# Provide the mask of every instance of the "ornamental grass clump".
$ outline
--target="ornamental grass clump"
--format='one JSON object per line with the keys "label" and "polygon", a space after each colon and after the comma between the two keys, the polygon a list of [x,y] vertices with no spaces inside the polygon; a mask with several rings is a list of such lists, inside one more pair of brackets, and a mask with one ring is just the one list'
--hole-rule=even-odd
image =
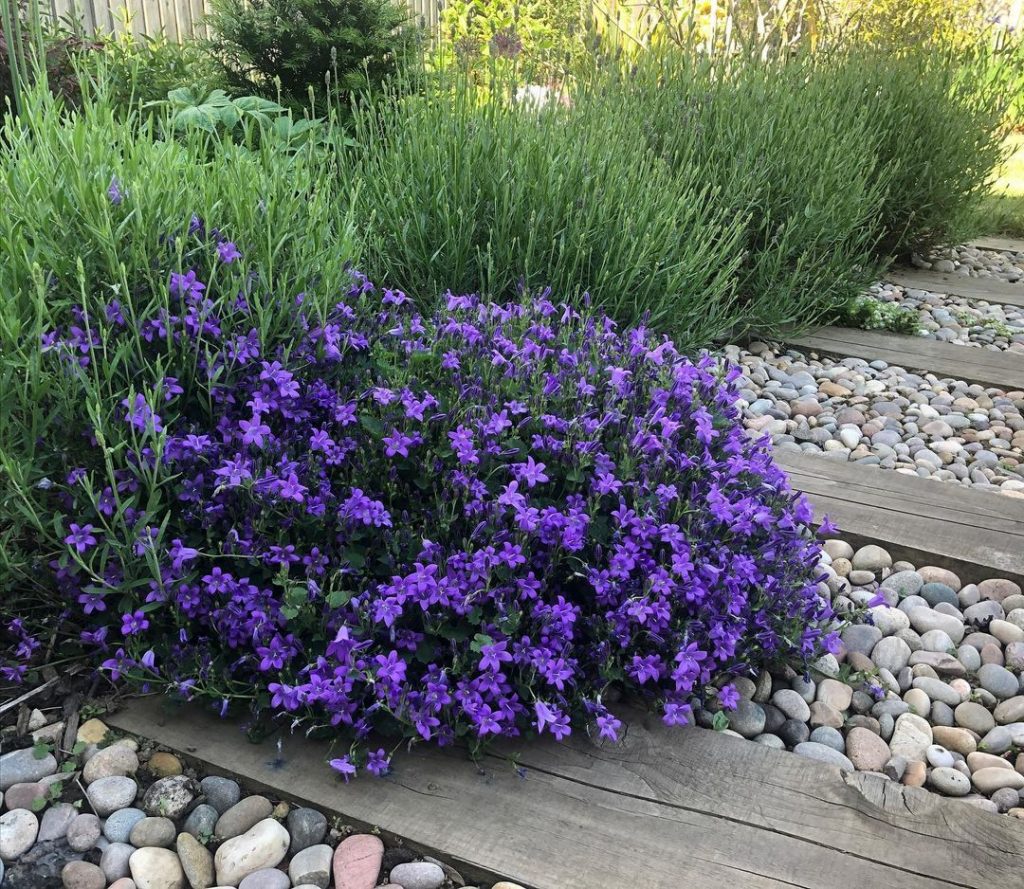
{"label": "ornamental grass clump", "polygon": [[[728,677],[773,663],[806,661],[834,644],[830,607],[818,591],[818,546],[808,528],[810,511],[772,462],[767,444],[747,439],[735,403],[737,370],[724,371],[706,354],[693,362],[640,326],[619,331],[608,317],[568,307],[546,292],[504,305],[448,292],[439,311],[421,314],[414,297],[375,286],[355,271],[341,292],[291,291],[246,258],[249,246],[196,217],[154,242],[149,268],[153,289],[117,294],[90,282],[35,346],[49,391],[43,409],[59,412],[47,453],[47,478],[18,493],[46,517],[34,540],[51,572],[64,611],[51,617],[46,631],[73,631],[111,676],[209,701],[226,710],[233,701],[331,733],[344,747],[332,764],[344,774],[385,771],[392,747],[382,737],[480,745],[493,738],[550,733],[561,740],[584,723],[613,739],[621,723],[605,706],[610,686],[648,702],[668,724],[686,724],[698,702],[735,703]],[[114,213],[131,214],[132,182],[120,186]],[[291,325],[289,339],[259,323],[269,313]],[[27,655],[32,634],[25,623],[14,628]]]}

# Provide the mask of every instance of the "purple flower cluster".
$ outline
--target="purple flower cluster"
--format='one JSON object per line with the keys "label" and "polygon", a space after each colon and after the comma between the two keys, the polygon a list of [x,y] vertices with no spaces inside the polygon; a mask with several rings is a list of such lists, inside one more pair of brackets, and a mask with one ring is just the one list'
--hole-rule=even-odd
{"label": "purple flower cluster", "polygon": [[[68,481],[49,494],[62,526],[63,553],[53,564],[57,585],[109,673],[226,704],[239,699],[333,730],[353,742],[348,754],[331,762],[346,778],[358,768],[385,772],[389,755],[368,741],[375,729],[444,744],[537,733],[563,738],[583,723],[614,739],[621,725],[605,705],[611,686],[649,701],[669,724],[685,724],[700,701],[735,705],[735,689],[720,680],[769,663],[813,658],[835,643],[828,604],[818,595],[817,544],[808,527],[811,511],[772,462],[767,446],[745,437],[736,408],[735,369],[724,371],[707,355],[694,362],[640,327],[620,332],[608,318],[554,303],[548,293],[507,306],[451,293],[436,316],[420,315],[412,299],[353,274],[351,288],[321,311],[305,295],[277,308],[295,327],[285,342],[253,307],[275,288],[245,271],[242,251],[213,233],[192,270],[168,272],[166,295],[127,324],[118,304],[76,308],[70,325],[45,337],[45,351],[73,371],[118,353],[117,407],[64,468]],[[218,264],[250,281],[247,293],[215,293]],[[188,237],[207,238],[200,224]]]}

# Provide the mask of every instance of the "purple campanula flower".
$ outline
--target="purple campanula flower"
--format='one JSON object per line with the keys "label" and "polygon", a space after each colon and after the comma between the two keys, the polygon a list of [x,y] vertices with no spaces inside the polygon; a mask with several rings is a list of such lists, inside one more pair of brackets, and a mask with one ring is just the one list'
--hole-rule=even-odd
{"label": "purple campanula flower", "polygon": [[107,191],[107,196],[111,204],[118,206],[123,202],[124,196],[119,179],[116,175],[111,178]]}
{"label": "purple campanula flower", "polygon": [[97,537],[93,534],[94,528],[92,524],[86,524],[80,525],[72,522],[69,526],[69,534],[63,538],[64,543],[74,547],[79,554],[83,553],[97,544]]}
{"label": "purple campanula flower", "polygon": [[241,254],[234,243],[226,240],[221,240],[217,246],[218,257],[222,263],[229,264],[241,258]]}

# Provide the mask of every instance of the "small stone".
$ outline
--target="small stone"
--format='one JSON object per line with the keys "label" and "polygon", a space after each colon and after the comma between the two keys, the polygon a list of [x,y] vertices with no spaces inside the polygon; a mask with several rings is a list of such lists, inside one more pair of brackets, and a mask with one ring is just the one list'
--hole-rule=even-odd
{"label": "small stone", "polygon": [[920,569],[918,573],[921,575],[923,582],[928,583],[935,582],[942,583],[958,592],[962,587],[962,583],[959,577],[949,570],[933,566],[927,566]]}
{"label": "small stone", "polygon": [[1015,643],[1024,642],[1024,630],[1014,624],[1004,620],[992,620],[988,627],[988,632],[1005,645]]}
{"label": "small stone", "polygon": [[926,716],[929,714],[932,704],[927,694],[919,688],[911,688],[904,694],[903,699],[910,709],[909,711],[917,715]]}
{"label": "small stone", "polygon": [[848,685],[833,679],[824,679],[818,686],[816,700],[829,706],[839,711],[845,711],[850,707],[853,691]]}
{"label": "small stone", "polygon": [[185,879],[181,864],[176,854],[169,849],[150,847],[135,850],[129,861],[132,878],[139,889],[185,889]]}
{"label": "small stone", "polygon": [[941,680],[928,677],[916,677],[913,682],[913,687],[924,691],[931,700],[939,700],[951,707],[957,707],[961,702],[960,694]]}
{"label": "small stone", "polygon": [[131,855],[137,850],[132,845],[121,843],[111,843],[103,850],[100,861],[100,867],[107,881],[113,881],[130,876],[130,869],[129,862]]}
{"label": "small stone", "polygon": [[792,748],[809,739],[810,731],[806,723],[796,719],[787,719],[779,728],[777,732],[778,735],[788,747]]}
{"label": "small stone", "polygon": [[183,774],[159,779],[150,786],[143,797],[141,808],[150,816],[176,819],[184,813],[195,797],[195,782]]}
{"label": "small stone", "polygon": [[292,883],[287,874],[281,870],[270,868],[263,868],[247,875],[239,884],[239,889],[289,889]]}
{"label": "small stone", "polygon": [[1016,807],[1020,804],[1021,800],[1019,793],[1011,788],[999,788],[990,795],[991,802],[996,805],[997,810],[1001,813],[1007,812],[1012,808]]}
{"label": "small stone", "polygon": [[908,644],[902,639],[895,636],[887,636],[879,641],[874,647],[871,654],[872,659],[878,667],[887,669],[894,674],[906,667],[911,657],[911,650]]}
{"label": "small stone", "polygon": [[109,889],[137,889],[135,882],[130,877],[118,879],[107,888]]}
{"label": "small stone", "polygon": [[978,748],[986,752],[997,754],[1003,753],[1009,750],[1013,745],[1013,736],[1009,728],[1005,726],[996,726],[985,734],[978,746]]}
{"label": "small stone", "polygon": [[925,664],[931,667],[941,676],[962,677],[966,675],[966,669],[960,661],[948,654],[919,650],[913,652],[910,657],[909,664],[913,666]]}
{"label": "small stone", "polygon": [[727,712],[729,727],[746,738],[753,738],[764,730],[766,716],[763,708],[759,705],[747,700],[740,699],[735,709]]}
{"label": "small stone", "polygon": [[927,777],[927,771],[924,761],[911,759],[906,761],[906,767],[903,774],[902,783],[906,786],[919,787],[923,786]]}
{"label": "small stone", "polygon": [[1008,699],[1017,695],[1019,691],[1019,684],[1017,679],[1010,671],[999,665],[990,663],[982,665],[977,674],[979,681],[983,688],[999,699]]}
{"label": "small stone", "polygon": [[247,874],[263,868],[273,868],[285,858],[290,841],[287,830],[275,820],[268,818],[260,821],[244,833],[224,841],[216,851],[215,864],[218,883],[236,885]]}
{"label": "small stone", "polygon": [[207,841],[214,836],[215,826],[219,817],[218,811],[211,805],[203,803],[198,806],[190,812],[183,825],[183,830],[201,842]]}
{"label": "small stone", "polygon": [[890,758],[883,767],[882,773],[894,781],[901,781],[908,765],[908,761],[903,756],[896,756]]}
{"label": "small stone", "polygon": [[752,739],[755,742],[773,749],[785,750],[785,743],[777,735],[769,733],[763,733],[756,736]]}
{"label": "small stone", "polygon": [[881,582],[881,587],[885,589],[893,589],[901,599],[911,595],[919,594],[924,582],[920,574],[915,571],[900,571],[891,574]]}
{"label": "small stone", "polygon": [[443,870],[437,865],[426,862],[413,862],[399,865],[391,871],[390,879],[405,889],[437,889],[443,884],[445,877]]}
{"label": "small stone", "polygon": [[836,709],[823,702],[816,702],[810,706],[809,723],[813,729],[824,726],[838,729],[842,727],[844,723],[842,713]]}
{"label": "small stone", "polygon": [[190,834],[183,832],[176,837],[176,852],[186,879],[193,889],[207,889],[215,885],[215,872],[213,855],[207,848]]}
{"label": "small stone", "polygon": [[856,551],[851,559],[854,569],[870,571],[876,574],[892,566],[892,559],[888,552],[878,545],[867,545]]}
{"label": "small stone", "polygon": [[0,756],[0,792],[5,792],[15,784],[34,783],[57,772],[57,763],[53,755],[48,753],[41,758],[36,758],[34,749],[30,747],[13,751]]}
{"label": "small stone", "polygon": [[147,815],[139,808],[123,808],[111,814],[103,824],[103,834],[111,843],[128,843],[132,828]]}
{"label": "small stone", "polygon": [[98,744],[105,740],[109,730],[105,723],[96,718],[92,718],[80,724],[76,736],[76,741],[85,744]]}
{"label": "small stone", "polygon": [[933,582],[924,585],[919,593],[925,600],[928,604],[934,608],[939,602],[945,602],[958,608],[960,603],[956,593],[948,586],[941,583]]}
{"label": "small stone", "polygon": [[126,808],[132,804],[138,791],[138,787],[134,779],[124,776],[111,776],[98,779],[88,786],[86,793],[92,807],[98,816],[105,817],[120,809]]}
{"label": "small stone", "polygon": [[814,729],[811,733],[809,740],[816,743],[820,743],[831,747],[839,752],[845,752],[845,742],[842,734],[835,728],[823,725]]}
{"label": "small stone", "polygon": [[147,767],[150,773],[160,778],[165,777],[170,777],[182,774],[183,768],[181,762],[177,757],[170,753],[162,751],[159,751],[152,754],[147,763]]}
{"label": "small stone", "polygon": [[0,816],[0,860],[11,862],[16,860],[31,848],[37,837],[39,825],[36,815],[28,809],[12,809]]}
{"label": "small stone", "polygon": [[85,861],[77,860],[68,862],[61,871],[61,878],[64,889],[104,889],[107,885],[107,880],[101,868]]}
{"label": "small stone", "polygon": [[882,638],[882,633],[878,628],[864,624],[852,624],[844,629],[841,636],[843,643],[848,651],[855,651],[867,656],[871,656],[872,651]]}
{"label": "small stone", "polygon": [[924,761],[926,748],[933,743],[932,728],[924,718],[910,713],[903,713],[896,721],[894,733],[890,742],[891,753],[903,756],[910,760]]}
{"label": "small stone", "polygon": [[124,745],[119,744],[98,751],[84,766],[82,776],[86,784],[90,784],[94,781],[104,777],[117,776],[133,776],[138,769],[139,763],[136,753]]}
{"label": "small stone", "polygon": [[1011,723],[1024,721],[1024,695],[1020,695],[1001,701],[995,708],[993,714],[996,722],[1002,725],[1006,725]]}
{"label": "small stone", "polygon": [[222,814],[239,802],[241,794],[239,786],[234,780],[218,776],[210,776],[203,779],[200,785],[201,791],[205,796],[208,803],[216,809],[218,813]]}
{"label": "small stone", "polygon": [[322,843],[327,830],[327,818],[320,812],[314,809],[302,807],[292,810],[287,817],[287,826],[291,839],[289,854],[293,856],[304,849]]}
{"label": "small stone", "polygon": [[939,726],[934,726],[932,730],[934,742],[948,749],[966,756],[976,750],[977,743],[973,735],[967,730],[962,728]]}
{"label": "small stone", "polygon": [[73,851],[84,852],[94,848],[102,833],[100,821],[96,815],[85,813],[76,816],[69,825],[66,834],[67,843]]}
{"label": "small stone", "polygon": [[[327,844],[314,844],[299,851],[290,861],[288,872],[293,885],[305,883],[314,885],[322,889],[327,889],[330,880],[333,849]],[[404,882],[400,881],[404,887]],[[407,865],[398,865],[402,867]]]}
{"label": "small stone", "polygon": [[379,838],[369,834],[356,834],[342,840],[335,851],[333,859],[333,872],[336,889],[372,889],[376,884],[384,853],[383,844]]}
{"label": "small stone", "polygon": [[137,822],[130,832],[129,843],[137,848],[152,846],[169,848],[174,844],[177,833],[176,826],[171,819],[164,817],[146,817]]}
{"label": "small stone", "polygon": [[805,722],[810,718],[810,710],[806,701],[794,689],[781,689],[772,696],[771,702],[789,718]]}
{"label": "small stone", "polygon": [[982,793],[989,795],[998,789],[1006,787],[1018,790],[1024,788],[1024,776],[1012,770],[995,767],[985,767],[973,772],[971,776],[971,780],[976,788]]}
{"label": "small stone", "polygon": [[46,803],[46,786],[38,782],[31,783],[21,783],[13,785],[7,790],[4,796],[4,803],[8,809],[16,809],[23,808],[32,811],[36,800],[39,799]]}
{"label": "small stone", "polygon": [[978,584],[979,592],[981,599],[991,599],[998,602],[1002,602],[1008,596],[1021,594],[1021,587],[1017,584],[1007,579],[988,579]]}
{"label": "small stone", "polygon": [[843,754],[825,745],[809,741],[805,741],[796,745],[794,752],[802,756],[820,761],[850,771],[854,771],[854,767],[851,761]]}
{"label": "small stone", "polygon": [[944,767],[949,768],[953,768],[955,761],[954,756],[942,746],[933,744],[928,747],[926,751],[926,758],[929,764],[936,768]]}
{"label": "small stone", "polygon": [[938,767],[933,769],[928,779],[930,786],[943,793],[950,796],[964,796],[971,791],[971,781],[957,770],[950,767]]}
{"label": "small stone", "polygon": [[1013,765],[1005,759],[994,755],[981,752],[973,752],[967,756],[967,763],[969,768],[972,772],[985,768],[1005,768],[1013,771]]}
{"label": "small stone", "polygon": [[69,825],[77,817],[78,813],[74,806],[69,803],[58,803],[46,811],[42,817],[36,842],[43,842],[60,839],[66,836]]}
{"label": "small stone", "polygon": [[992,714],[984,707],[972,701],[966,701],[957,706],[954,711],[954,716],[957,724],[983,735],[995,726],[995,720]]}
{"label": "small stone", "polygon": [[273,805],[266,797],[255,795],[241,800],[220,816],[215,827],[214,835],[217,839],[224,840],[238,836],[249,830],[259,822],[270,817],[273,811]]}
{"label": "small stone", "polygon": [[965,628],[962,622],[957,618],[929,608],[914,608],[909,613],[910,625],[919,633],[926,633],[932,630],[941,630],[947,634],[954,644],[958,644],[964,637]]}
{"label": "small stone", "polygon": [[906,614],[898,609],[882,605],[869,609],[873,625],[885,636],[890,636],[902,630],[908,629],[910,625],[909,619]]}
{"label": "small stone", "polygon": [[846,738],[846,754],[857,770],[874,772],[881,771],[884,766],[891,758],[891,753],[889,747],[881,737],[865,728],[856,727],[851,729]]}

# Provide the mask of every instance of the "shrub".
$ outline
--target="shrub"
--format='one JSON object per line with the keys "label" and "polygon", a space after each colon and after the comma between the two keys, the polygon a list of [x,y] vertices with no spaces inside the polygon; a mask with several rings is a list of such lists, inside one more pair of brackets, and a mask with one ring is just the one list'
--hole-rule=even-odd
{"label": "shrub", "polygon": [[321,97],[315,101],[316,113],[326,113],[328,92],[347,105],[349,96],[379,82],[395,70],[410,47],[411,31],[405,27],[407,11],[393,0],[215,0],[206,21],[214,33],[213,47],[223,61],[225,77],[236,91],[265,95],[296,107],[309,107],[311,90]]}
{"label": "shrub", "polygon": [[[346,278],[337,257],[357,258],[349,216],[331,187],[337,178],[331,158],[311,145],[295,151],[290,140],[265,139],[251,123],[234,143],[191,129],[168,141],[156,137],[170,127],[163,117],[123,120],[107,105],[87,101],[79,113],[67,119],[59,105],[36,92],[17,128],[9,127],[0,149],[0,241],[5,247],[0,268],[0,430],[0,601],[13,610],[30,609],[49,594],[39,582],[38,527],[46,517],[15,493],[55,475],[63,431],[60,422],[38,406],[54,395],[26,344],[41,335],[50,315],[66,318],[70,301],[82,288],[105,293],[130,305],[133,294],[153,288],[150,249],[162,234],[186,224],[192,212],[217,215],[245,248],[250,265],[271,272],[282,287],[292,288],[297,281],[318,281],[325,290],[337,289]],[[270,305],[257,307],[258,327],[265,332],[288,328]],[[115,216],[107,190],[135,211]]]}
{"label": "shrub", "polygon": [[1009,54],[994,70],[986,51],[932,49],[891,54],[855,48],[836,59],[832,87],[837,103],[861,106],[871,121],[871,142],[876,158],[875,170],[884,177],[886,189],[880,213],[882,236],[878,249],[885,255],[903,255],[955,242],[969,227],[1002,152],[1003,124],[1010,94],[1004,87],[1015,74],[1017,61]]}
{"label": "shrub", "polygon": [[877,222],[887,187],[887,171],[879,169],[873,148],[876,137],[871,119],[859,103],[836,93],[832,68],[825,60],[803,56],[784,61],[748,62],[731,59],[710,59],[674,49],[646,53],[627,69],[605,69],[580,102],[593,104],[605,114],[625,113],[654,152],[678,174],[710,185],[719,210],[743,223],[736,283],[741,302],[731,309],[734,334],[752,328],[771,333],[786,325],[809,326],[830,316],[871,282],[876,265],[871,253],[880,232]]}
{"label": "shrub", "polygon": [[[653,703],[669,724],[686,723],[695,702],[714,695],[728,707],[735,693],[711,684],[755,667],[813,657],[836,641],[824,625],[832,616],[816,585],[817,546],[807,528],[810,510],[771,461],[767,442],[750,443],[735,406],[737,369],[722,376],[709,356],[689,362],[670,342],[555,303],[547,294],[504,305],[451,294],[437,315],[422,314],[401,291],[379,291],[361,274],[341,294],[323,281],[281,279],[247,255],[250,245],[193,217],[151,243],[143,285],[118,294],[91,278],[36,311],[56,326],[24,343],[47,387],[36,410],[54,416],[48,490],[21,489],[48,518],[40,529],[70,621],[112,674],[217,702],[241,701],[354,739],[352,749],[332,762],[342,772],[385,769],[389,752],[364,749],[368,731],[445,743],[548,732],[560,738],[588,719],[611,738],[619,726],[601,697],[615,684]],[[132,217],[134,197],[109,209],[114,226]]]}
{"label": "shrub", "polygon": [[340,164],[364,237],[363,269],[374,279],[415,293],[478,292],[500,300],[547,285],[567,299],[587,291],[620,322],[632,323],[648,312],[652,323],[671,330],[681,343],[705,343],[735,323],[732,301],[734,271],[740,261],[741,220],[720,204],[717,193],[697,167],[674,172],[636,136],[635,118],[610,105],[594,104],[527,110],[495,96],[482,100],[471,90],[457,89],[450,98],[390,97],[355,111],[355,146]]}

